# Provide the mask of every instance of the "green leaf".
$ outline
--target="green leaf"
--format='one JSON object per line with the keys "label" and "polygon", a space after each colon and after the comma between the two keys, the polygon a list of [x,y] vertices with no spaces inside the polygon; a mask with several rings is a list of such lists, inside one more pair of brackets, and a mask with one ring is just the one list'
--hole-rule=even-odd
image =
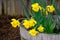
{"label": "green leaf", "polygon": [[47,4],[47,0],[44,0],[43,3],[43,7],[46,8]]}
{"label": "green leaf", "polygon": [[60,9],[55,6],[55,9],[58,15],[60,15]]}
{"label": "green leaf", "polygon": [[32,11],[33,16],[36,21],[39,21],[41,17],[41,15],[40,10],[37,12]]}
{"label": "green leaf", "polygon": [[53,32],[54,27],[55,29],[56,23],[52,23],[50,27],[50,32]]}
{"label": "green leaf", "polygon": [[54,5],[55,5],[55,0],[51,0],[51,4]]}
{"label": "green leaf", "polygon": [[37,0],[40,5],[42,5],[42,0]]}
{"label": "green leaf", "polygon": [[27,15],[28,12],[25,8],[23,11],[25,15],[27,18],[28,19],[30,19],[28,13]]}
{"label": "green leaf", "polygon": [[60,18],[58,18],[58,22],[60,25]]}
{"label": "green leaf", "polygon": [[51,14],[49,14],[47,19],[49,27],[50,26],[52,22],[52,18],[53,19]]}
{"label": "green leaf", "polygon": [[31,4],[36,3],[38,1],[36,0],[31,0]]}

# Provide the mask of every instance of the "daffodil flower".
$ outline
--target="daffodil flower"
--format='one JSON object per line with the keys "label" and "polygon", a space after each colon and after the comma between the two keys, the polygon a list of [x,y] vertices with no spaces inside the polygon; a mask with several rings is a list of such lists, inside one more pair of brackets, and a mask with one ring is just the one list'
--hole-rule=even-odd
{"label": "daffodil flower", "polygon": [[30,28],[29,21],[28,20],[24,20],[23,22],[23,26],[27,29]]}
{"label": "daffodil flower", "polygon": [[31,20],[24,20],[23,22],[23,26],[27,29],[31,28],[31,27],[35,26],[36,22],[34,19],[29,19]]}
{"label": "daffodil flower", "polygon": [[39,32],[34,29],[30,30],[29,29],[29,34],[32,36],[36,36]]}
{"label": "daffodil flower", "polygon": [[40,7],[38,3],[34,3],[33,5],[32,3],[32,10],[36,12],[38,12]]}
{"label": "daffodil flower", "polygon": [[12,27],[16,28],[17,26],[20,27],[20,23],[19,20],[14,19],[10,19],[13,21],[11,23]]}
{"label": "daffodil flower", "polygon": [[54,11],[55,11],[55,9],[53,5],[48,5],[46,8],[47,11],[51,13]]}
{"label": "daffodil flower", "polygon": [[35,26],[36,22],[37,23],[32,17],[29,21],[30,26]]}
{"label": "daffodil flower", "polygon": [[41,24],[38,28],[38,29],[40,32],[44,32],[44,28]]}

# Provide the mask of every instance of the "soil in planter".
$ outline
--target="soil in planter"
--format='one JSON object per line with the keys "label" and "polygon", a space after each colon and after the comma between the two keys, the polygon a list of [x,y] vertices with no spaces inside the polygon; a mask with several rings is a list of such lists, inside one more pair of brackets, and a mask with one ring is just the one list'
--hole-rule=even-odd
{"label": "soil in planter", "polygon": [[17,20],[18,17],[7,16],[5,15],[0,15],[0,40],[20,40],[20,31],[18,27],[17,28],[13,28],[10,23],[12,18],[16,18]]}

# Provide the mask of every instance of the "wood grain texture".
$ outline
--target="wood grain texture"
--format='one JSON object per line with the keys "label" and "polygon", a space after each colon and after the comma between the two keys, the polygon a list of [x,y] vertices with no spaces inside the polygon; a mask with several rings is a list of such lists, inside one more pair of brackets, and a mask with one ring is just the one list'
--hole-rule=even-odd
{"label": "wood grain texture", "polygon": [[8,8],[7,6],[8,15],[12,15],[13,16],[15,11],[14,4],[14,0],[8,0],[7,3]]}
{"label": "wood grain texture", "polygon": [[25,15],[23,13],[23,11],[20,4],[21,1],[19,0],[15,0],[15,11],[16,15],[21,16]]}
{"label": "wood grain texture", "polygon": [[11,17],[14,13],[13,12],[15,8],[14,7],[14,1],[12,0],[3,0],[4,8],[4,13],[7,15],[11,15]]}
{"label": "wood grain texture", "polygon": [[[3,0],[4,8],[4,12],[6,15],[17,16],[24,16],[23,11],[20,4],[21,0]],[[2,4],[1,0],[0,1],[0,9],[2,12],[1,6],[2,6],[1,2]],[[0,14],[1,14],[1,13],[0,12]]]}
{"label": "wood grain texture", "polygon": [[[24,16],[24,14],[20,4],[21,2],[21,0],[3,0],[4,8],[4,12],[6,15],[17,16]],[[30,2],[28,0],[24,0],[24,5],[27,6],[27,4],[30,8],[30,3],[29,5]],[[2,14],[2,0],[0,0],[0,14]],[[56,0],[56,4],[59,9],[60,7],[60,0]],[[51,4],[50,3],[49,1],[51,0],[48,0],[47,3],[47,4]]]}

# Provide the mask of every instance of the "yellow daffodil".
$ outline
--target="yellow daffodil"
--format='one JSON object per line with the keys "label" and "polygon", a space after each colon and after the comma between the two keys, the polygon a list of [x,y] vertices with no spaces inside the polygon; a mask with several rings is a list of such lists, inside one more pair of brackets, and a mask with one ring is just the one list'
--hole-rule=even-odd
{"label": "yellow daffodil", "polygon": [[40,11],[39,10],[39,8],[40,8],[38,3],[34,3],[33,5],[32,3],[32,10],[36,12]]}
{"label": "yellow daffodil", "polygon": [[18,26],[19,28],[20,24],[19,20],[14,19],[10,19],[13,21],[11,23],[12,27],[16,28]]}
{"label": "yellow daffodil", "polygon": [[38,29],[40,32],[44,32],[44,28],[41,24],[38,28]]}
{"label": "yellow daffodil", "polygon": [[24,20],[23,24],[26,29],[30,28],[29,21],[28,20]]}
{"label": "yellow daffodil", "polygon": [[24,20],[23,24],[26,29],[33,27],[36,23],[37,22],[33,19],[29,19],[31,20]]}
{"label": "yellow daffodil", "polygon": [[29,21],[30,26],[35,26],[36,22],[32,17]]}
{"label": "yellow daffodil", "polygon": [[55,11],[55,9],[53,5],[49,5],[46,7],[47,11],[53,13],[51,12]]}
{"label": "yellow daffodil", "polygon": [[34,29],[33,29],[29,31],[29,34],[32,36],[36,36],[39,32]]}

